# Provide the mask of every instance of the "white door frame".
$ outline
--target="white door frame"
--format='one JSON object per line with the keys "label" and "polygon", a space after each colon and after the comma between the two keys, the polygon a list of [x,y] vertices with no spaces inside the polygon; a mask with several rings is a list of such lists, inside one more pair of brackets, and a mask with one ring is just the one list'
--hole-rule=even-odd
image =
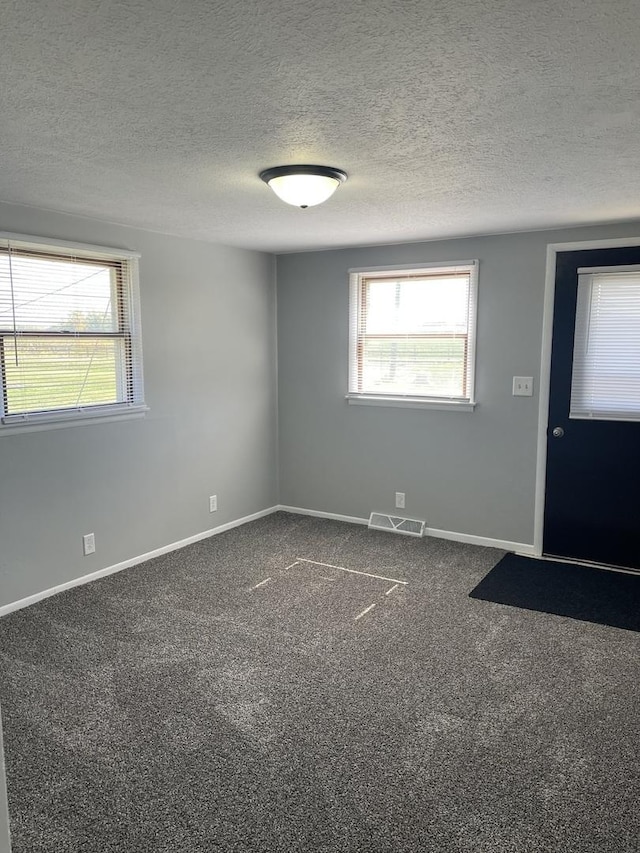
{"label": "white door frame", "polygon": [[543,556],[543,543],[546,475],[547,439],[551,357],[557,253],[568,251],[578,251],[594,249],[620,248],[640,246],[640,237],[548,244],[547,249],[543,317],[539,396],[538,433],[534,524],[534,556]]}

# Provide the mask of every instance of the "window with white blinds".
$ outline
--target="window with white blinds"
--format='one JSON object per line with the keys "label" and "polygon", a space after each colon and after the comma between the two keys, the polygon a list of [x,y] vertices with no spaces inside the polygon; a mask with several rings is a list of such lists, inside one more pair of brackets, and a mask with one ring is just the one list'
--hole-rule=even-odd
{"label": "window with white blinds", "polygon": [[4,426],[133,413],[145,410],[142,383],[142,361],[137,288],[137,256],[127,253],[64,244],[54,245],[6,235],[0,237],[0,367],[2,390],[0,416]]}
{"label": "window with white blinds", "polygon": [[570,412],[570,418],[617,420],[640,420],[640,268],[614,268],[609,270],[583,272],[579,274],[575,329]]}
{"label": "window with white blinds", "polygon": [[349,397],[377,400],[408,401],[460,404],[474,402],[474,368],[477,288],[477,261],[407,269],[357,271],[350,274],[350,346]]}

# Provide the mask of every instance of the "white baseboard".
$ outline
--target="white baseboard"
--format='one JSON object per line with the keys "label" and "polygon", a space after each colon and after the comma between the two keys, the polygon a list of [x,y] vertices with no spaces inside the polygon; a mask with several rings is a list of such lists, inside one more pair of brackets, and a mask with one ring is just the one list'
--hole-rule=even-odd
{"label": "white baseboard", "polygon": [[[431,528],[425,528],[425,535],[469,544],[495,548],[523,555],[535,555],[535,550],[533,545],[486,537]],[[280,505],[275,509],[282,511],[303,515],[329,519],[364,525],[368,525],[368,518],[355,517],[291,506]]]}
{"label": "white baseboard", "polygon": [[533,545],[498,539],[431,528],[425,528],[425,535],[470,544],[494,548],[523,555],[533,556],[536,553]]}
{"label": "white baseboard", "polygon": [[12,612],[26,607],[46,598],[69,589],[121,571],[151,559],[176,550],[186,546],[266,516],[278,511],[280,507],[274,506],[224,524],[161,547],[130,559],[69,581],[0,607],[0,618]]}
{"label": "white baseboard", "polygon": [[[271,507],[169,544],[119,563],[69,581],[0,607],[0,617],[33,604],[41,600],[74,587],[86,584],[97,579],[116,573],[154,558],[274,513],[280,511],[362,525],[368,525],[368,518],[363,518],[283,505],[276,505]],[[465,543],[495,548],[530,556],[536,555],[534,546],[526,544],[431,528],[425,528],[425,535]]]}
{"label": "white baseboard", "polygon": [[368,525],[368,518],[363,518],[338,514],[283,505],[278,505],[276,509],[280,511],[309,516],[334,520],[363,525]]}

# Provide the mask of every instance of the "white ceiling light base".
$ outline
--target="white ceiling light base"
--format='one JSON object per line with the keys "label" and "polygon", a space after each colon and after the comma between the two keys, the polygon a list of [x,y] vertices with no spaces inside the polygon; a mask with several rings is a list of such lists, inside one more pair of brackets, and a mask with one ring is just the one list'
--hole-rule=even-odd
{"label": "white ceiling light base", "polygon": [[282,200],[287,203],[304,209],[308,207],[317,205],[325,201],[334,193],[338,186],[347,179],[347,174],[338,168],[314,165],[292,165],[269,168],[260,173],[260,177],[275,193]]}

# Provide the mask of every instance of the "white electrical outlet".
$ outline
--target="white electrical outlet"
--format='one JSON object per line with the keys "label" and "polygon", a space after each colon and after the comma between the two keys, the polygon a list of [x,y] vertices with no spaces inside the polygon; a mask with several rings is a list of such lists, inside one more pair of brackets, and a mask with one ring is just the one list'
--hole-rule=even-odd
{"label": "white electrical outlet", "polygon": [[405,492],[395,492],[395,507],[403,509],[405,508]]}
{"label": "white electrical outlet", "polygon": [[513,381],[512,396],[533,396],[533,377],[526,377],[514,376]]}
{"label": "white electrical outlet", "polygon": [[90,533],[83,536],[83,546],[84,556],[89,555],[95,553],[96,549],[95,540],[95,533]]}
{"label": "white electrical outlet", "polygon": [[209,509],[210,513],[216,512],[217,510],[217,495],[211,495],[209,498]]}

